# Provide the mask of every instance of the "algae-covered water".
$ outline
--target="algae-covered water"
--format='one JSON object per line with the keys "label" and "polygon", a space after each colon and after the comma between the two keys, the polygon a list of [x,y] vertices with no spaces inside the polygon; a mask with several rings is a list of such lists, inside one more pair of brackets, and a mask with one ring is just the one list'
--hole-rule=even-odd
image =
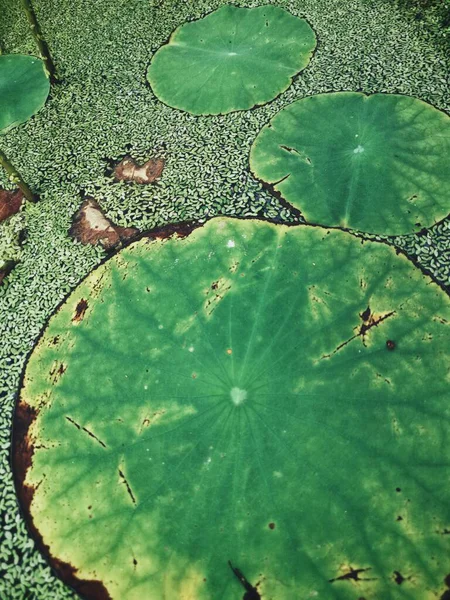
{"label": "algae-covered water", "polygon": [[[449,595],[448,401],[450,252],[449,95],[450,3],[427,0],[316,0],[261,2],[111,0],[33,0],[33,7],[57,70],[47,101],[32,118],[0,135],[0,147],[37,197],[0,224],[0,599],[117,598],[327,600],[442,599]],[[2,54],[39,54],[20,1],[0,0],[0,47]],[[240,73],[231,66],[221,81],[215,57],[222,52],[231,60],[250,37],[261,48]],[[216,13],[219,21],[170,44],[171,34],[185,23],[210,23]],[[338,162],[349,130],[352,136],[349,161]],[[227,51],[203,49],[209,37],[221,39]],[[0,170],[0,189],[15,189],[4,170]]]}

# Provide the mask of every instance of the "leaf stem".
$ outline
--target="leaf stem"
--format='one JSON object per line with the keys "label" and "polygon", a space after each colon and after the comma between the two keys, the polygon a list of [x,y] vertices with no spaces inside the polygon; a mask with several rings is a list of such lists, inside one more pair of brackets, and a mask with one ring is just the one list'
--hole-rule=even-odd
{"label": "leaf stem", "polygon": [[55,65],[51,56],[48,45],[44,38],[33,7],[30,0],[21,0],[23,8],[28,20],[32,34],[36,43],[50,80],[53,84],[58,82]]}
{"label": "leaf stem", "polygon": [[37,199],[29,187],[24,181],[22,177],[15,167],[11,163],[8,159],[6,155],[0,150],[0,164],[5,170],[8,175],[9,179],[12,183],[16,184],[22,192],[27,200],[31,202],[36,202]]}

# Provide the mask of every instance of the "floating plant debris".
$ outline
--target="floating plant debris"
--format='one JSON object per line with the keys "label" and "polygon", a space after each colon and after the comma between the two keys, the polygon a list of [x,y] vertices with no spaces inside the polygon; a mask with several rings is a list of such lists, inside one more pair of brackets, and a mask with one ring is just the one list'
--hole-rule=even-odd
{"label": "floating plant debris", "polygon": [[99,204],[93,198],[88,198],[82,204],[80,208],[74,216],[72,225],[68,234],[76,240],[84,244],[96,244],[98,243],[108,250],[112,249],[118,246],[121,242],[129,240],[136,236],[140,230],[131,227],[127,228],[114,225],[104,214]]}
{"label": "floating plant debris", "polygon": [[162,174],[165,164],[164,158],[152,158],[142,165],[138,165],[132,158],[126,157],[117,164],[114,169],[114,175],[116,180],[121,181],[131,181],[140,184],[147,184],[154,183]]}
{"label": "floating plant debris", "polygon": [[0,189],[0,223],[16,213],[20,210],[24,198],[23,193],[19,190],[10,191],[6,190]]}

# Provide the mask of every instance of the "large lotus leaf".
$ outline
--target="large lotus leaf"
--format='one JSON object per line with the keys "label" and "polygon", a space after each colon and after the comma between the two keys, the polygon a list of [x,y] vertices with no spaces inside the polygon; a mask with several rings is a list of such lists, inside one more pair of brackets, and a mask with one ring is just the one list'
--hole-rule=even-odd
{"label": "large lotus leaf", "polygon": [[250,159],[251,168],[256,176],[272,186],[287,201],[301,210],[308,222],[335,227],[343,227],[381,234],[403,234],[431,225],[450,213],[450,170],[447,162],[450,152],[450,118],[430,105],[409,96],[377,94],[367,96],[361,93],[344,92],[318,95],[299,100],[282,110],[262,130],[253,144]]}
{"label": "large lotus leaf", "polygon": [[197,115],[220,114],[246,109],[272,100],[292,83],[292,77],[307,66],[316,43],[314,34],[308,23],[275,6],[263,6],[249,9],[226,5],[200,20],[181,25],[172,35],[168,43],[157,51],[150,64],[147,76],[155,95],[164,103]]}
{"label": "large lotus leaf", "polygon": [[[450,527],[449,352],[450,301],[446,295],[389,246],[362,242],[343,232],[220,219],[213,220],[184,239],[135,243],[102,265],[77,288],[50,321],[27,366],[18,414],[37,414],[27,434],[35,452],[25,483],[35,489],[29,512],[52,555],[76,567],[78,578],[101,580],[113,599],[217,599],[258,598],[284,600],[314,598],[433,599],[449,569]],[[248,590],[232,570],[227,561],[246,578]]]}
{"label": "large lotus leaf", "polygon": [[26,55],[14,54],[10,55],[0,55],[0,133],[4,132],[14,126],[26,121],[42,108],[48,96],[50,88],[50,82],[45,70],[43,61],[35,57]]}

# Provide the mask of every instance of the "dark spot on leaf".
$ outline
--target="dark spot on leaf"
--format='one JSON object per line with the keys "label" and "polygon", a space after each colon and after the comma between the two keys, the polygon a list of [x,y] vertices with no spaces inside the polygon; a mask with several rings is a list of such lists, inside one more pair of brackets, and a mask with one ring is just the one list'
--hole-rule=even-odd
{"label": "dark spot on leaf", "polygon": [[82,426],[75,421],[75,420],[68,416],[65,416],[66,420],[68,421],[78,429],[85,432],[86,433],[92,438],[98,442],[101,446],[105,448],[107,447],[105,443],[101,440],[93,433],[88,429],[86,427]]}
{"label": "dark spot on leaf", "polygon": [[396,520],[397,521],[402,521],[403,519],[403,517],[399,515]]}
{"label": "dark spot on leaf", "polygon": [[82,298],[78,303],[76,307],[74,315],[72,319],[72,322],[77,322],[77,323],[82,321],[85,315],[86,311],[88,307],[88,304],[86,300]]}
{"label": "dark spot on leaf", "polygon": [[28,469],[31,467],[34,448],[33,442],[29,436],[29,430],[37,416],[37,410],[21,400],[16,407],[16,412],[13,427],[13,438],[14,466],[16,485],[19,493],[27,487],[24,483]]}
{"label": "dark spot on leaf", "polygon": [[[301,159],[309,165],[313,164],[312,163],[311,159],[302,152],[297,149],[296,148],[283,145],[280,145],[280,148],[290,153],[294,153],[298,155]],[[281,180],[280,182],[277,183],[281,183]]]}
{"label": "dark spot on leaf", "polygon": [[332,583],[338,581],[352,580],[355,581],[373,581],[377,578],[360,577],[361,574],[371,570],[371,568],[354,569],[350,566],[348,572],[338,577],[328,580]]}
{"label": "dark spot on leaf", "polygon": [[270,522],[268,526],[271,530],[275,529],[276,526],[275,523],[271,522],[271,524]]}
{"label": "dark spot on leaf", "polygon": [[392,311],[382,316],[377,317],[371,312],[369,306],[363,314],[367,314],[367,310],[369,311],[367,319],[361,326],[358,335],[363,337],[363,340],[366,334],[372,327],[376,327],[385,320],[394,315],[396,311]]}
{"label": "dark spot on leaf", "polygon": [[[381,316],[377,316],[372,313],[370,308],[368,307],[364,312],[359,315],[364,321],[360,327],[358,332],[354,335],[337,346],[330,354],[326,354],[321,357],[321,359],[328,359],[350,343],[358,337],[362,338],[363,345],[366,346],[365,337],[367,333],[372,327],[376,327],[383,322],[392,316],[396,314],[394,310]],[[364,320],[364,316],[367,316],[367,320]]]}
{"label": "dark spot on leaf", "polygon": [[119,468],[118,470],[121,481],[125,486],[128,494],[130,497],[134,505],[136,505],[136,499],[134,495],[130,485],[122,470]]}
{"label": "dark spot on leaf", "polygon": [[365,322],[367,322],[369,319],[371,314],[371,310],[369,305],[366,310],[360,314],[361,319]]}
{"label": "dark spot on leaf", "polygon": [[389,351],[393,351],[394,350],[396,346],[395,342],[391,340],[387,340],[386,342],[386,346]]}
{"label": "dark spot on leaf", "polygon": [[261,596],[256,588],[250,584],[241,571],[237,568],[232,565],[231,561],[228,561],[228,564],[236,577],[247,592],[243,595],[243,600],[261,600]]}
{"label": "dark spot on leaf", "polygon": [[394,571],[394,581],[399,585],[400,585],[405,581],[405,577],[403,577],[399,571]]}
{"label": "dark spot on leaf", "polygon": [[399,492],[397,493],[401,492],[401,488],[399,487],[397,487],[396,490],[396,492]]}

